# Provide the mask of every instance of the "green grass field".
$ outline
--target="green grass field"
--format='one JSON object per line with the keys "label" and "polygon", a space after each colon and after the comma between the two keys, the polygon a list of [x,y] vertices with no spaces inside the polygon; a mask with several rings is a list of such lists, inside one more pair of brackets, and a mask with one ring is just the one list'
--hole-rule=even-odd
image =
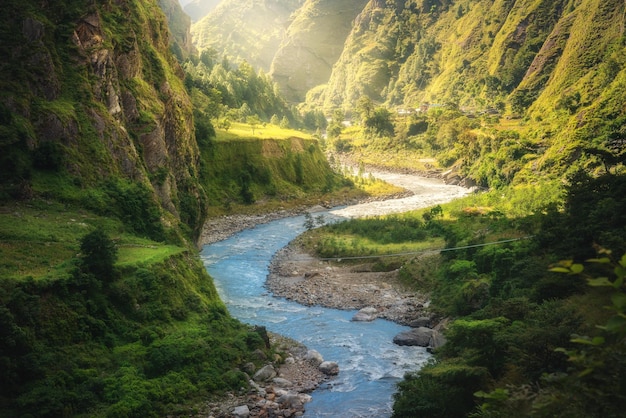
{"label": "green grass field", "polygon": [[102,228],[111,236],[118,248],[118,265],[123,266],[155,263],[175,254],[181,253],[187,249],[173,245],[166,245],[133,235],[125,232],[122,223],[114,219],[95,215],[85,210],[69,208],[62,204],[35,200],[26,204],[16,203],[4,206],[0,210],[0,276],[5,277],[21,278],[32,277],[36,279],[62,277],[68,274],[73,266],[73,261],[80,252],[80,241],[83,236],[98,227]]}
{"label": "green grass field", "polygon": [[252,126],[248,124],[239,122],[233,122],[228,130],[220,129],[216,128],[216,140],[221,141],[228,141],[232,140],[256,138],[261,139],[287,139],[293,137],[297,137],[305,139],[312,139],[313,136],[304,132],[292,129],[284,129],[272,124],[267,124],[259,125],[252,129]]}

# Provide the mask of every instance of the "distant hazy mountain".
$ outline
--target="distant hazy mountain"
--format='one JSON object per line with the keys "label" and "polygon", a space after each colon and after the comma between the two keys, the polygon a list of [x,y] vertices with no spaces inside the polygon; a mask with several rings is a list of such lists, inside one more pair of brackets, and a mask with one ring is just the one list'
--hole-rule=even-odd
{"label": "distant hazy mountain", "polygon": [[352,28],[352,23],[369,0],[307,0],[305,4],[297,11],[273,60],[270,74],[279,85],[282,92],[289,101],[302,102],[308,90],[321,84],[326,83],[330,76],[332,67],[343,51],[344,43]]}
{"label": "distant hazy mountain", "polygon": [[236,61],[245,60],[254,67],[269,71],[271,63],[285,35],[293,12],[299,9],[304,0],[223,0],[213,11],[199,21],[192,25],[193,42],[199,51],[209,48],[217,50],[220,54],[224,54],[229,60]]}
{"label": "distant hazy mountain", "polygon": [[618,0],[539,0],[531,2],[523,0],[416,0],[399,1],[367,0],[316,0],[298,1],[276,0],[224,0],[217,8],[192,27],[194,43],[199,49],[212,48],[234,60],[245,59],[252,65],[270,72],[286,97],[295,102],[306,101],[310,107],[329,111],[335,108],[352,109],[359,98],[366,96],[380,105],[417,107],[425,102],[438,104],[451,103],[471,110],[504,109],[514,114],[530,112],[539,118],[564,106],[572,113],[587,106],[617,106],[607,98],[619,92],[619,80],[626,75],[624,69],[622,29],[626,22],[624,1]]}
{"label": "distant hazy mountain", "polygon": [[182,6],[184,10],[191,18],[195,22],[201,19],[217,7],[217,5],[223,0],[180,0]]}

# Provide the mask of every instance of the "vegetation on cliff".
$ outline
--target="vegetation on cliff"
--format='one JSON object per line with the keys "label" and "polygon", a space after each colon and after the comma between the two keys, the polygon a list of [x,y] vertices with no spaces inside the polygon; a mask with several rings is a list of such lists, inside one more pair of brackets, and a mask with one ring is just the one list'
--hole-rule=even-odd
{"label": "vegetation on cliff", "polygon": [[1,18],[0,111],[0,327],[3,337],[0,342],[0,416],[157,416],[193,413],[208,398],[248,386],[242,366],[272,354],[265,332],[240,323],[230,316],[198,257],[195,243],[207,216],[238,212],[257,212],[366,195],[331,168],[315,139],[287,126],[300,127],[308,120],[287,106],[265,77],[246,65],[231,66],[225,61],[215,65],[206,54],[197,57],[184,47],[186,30],[178,5],[162,1],[167,18],[155,0],[96,3],[86,0],[40,3],[5,1]]}
{"label": "vegetation on cliff", "polygon": [[188,412],[214,394],[238,389],[248,381],[236,367],[246,361],[255,361],[249,353],[256,349],[267,350],[261,334],[230,317],[193,248],[156,241],[138,236],[117,218],[95,215],[90,211],[65,204],[34,199],[27,202],[4,205],[0,219],[3,259],[0,286],[2,340],[0,350],[3,377],[0,390],[0,416],[158,416]]}
{"label": "vegetation on cliff", "polygon": [[[556,414],[618,416],[623,408],[623,304],[624,202],[624,3],[616,0],[514,1],[425,0],[364,2],[361,12],[345,2],[252,2],[252,9],[224,0],[219,13],[230,3],[242,15],[255,13],[255,24],[242,29],[242,19],[222,26],[232,50],[204,49],[198,58],[189,52],[185,18],[174,3],[152,0],[104,2],[81,0],[45,2],[6,0],[0,18],[0,206],[0,330],[0,416],[153,416],[190,412],[190,403],[246,384],[241,368],[255,349],[268,350],[263,333],[231,319],[195,253],[194,244],[208,215],[266,210],[349,197],[352,183],[333,171],[323,155],[322,131],[327,128],[330,146],[360,162],[413,170],[448,170],[447,176],[491,191],[430,211],[333,227],[348,238],[328,238],[320,248],[328,254],[372,253],[441,243],[458,248],[510,236],[534,236],[502,247],[479,247],[444,253],[432,270],[408,259],[379,264],[381,269],[401,267],[406,283],[429,287],[439,314],[453,317],[447,346],[436,355],[436,361],[401,385],[395,408],[397,416],[499,416],[516,412],[546,417]],[[343,42],[324,57],[338,56],[326,84],[312,88],[301,111],[286,102],[268,71],[283,40],[283,53],[301,41],[314,52],[327,46],[305,30],[320,27]],[[583,270],[590,274],[592,289],[576,276],[600,247],[601,258]],[[564,258],[574,260],[549,273],[548,268]],[[263,15],[273,19],[272,30],[263,30]],[[358,14],[347,36],[346,21]],[[293,129],[316,131],[314,138]],[[318,20],[335,12],[338,20]],[[610,306],[617,320],[601,307]],[[572,332],[590,336],[571,339]]]}

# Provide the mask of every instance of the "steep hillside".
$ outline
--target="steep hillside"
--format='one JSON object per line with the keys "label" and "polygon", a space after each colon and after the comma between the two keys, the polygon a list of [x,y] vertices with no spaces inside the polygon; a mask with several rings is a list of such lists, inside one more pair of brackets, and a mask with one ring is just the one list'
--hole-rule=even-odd
{"label": "steep hillside", "polygon": [[159,0],[159,4],[167,19],[169,29],[171,34],[170,39],[172,51],[181,62],[195,51],[192,43],[192,39],[190,29],[191,21],[188,15],[183,12],[178,0]]}
{"label": "steep hillside", "polygon": [[355,196],[360,192],[349,190],[349,185],[344,178],[332,172],[324,154],[320,148],[317,140],[292,137],[281,139],[263,139],[247,136],[243,136],[226,140],[218,138],[228,134],[220,132],[217,139],[207,146],[201,145],[202,159],[201,181],[209,196],[209,209],[212,214],[228,213],[237,208],[244,211],[254,203],[257,211],[271,211],[279,207],[286,208],[293,201],[316,203],[320,201],[332,202],[339,193],[330,194],[340,188],[344,197]]}
{"label": "steep hillside", "polygon": [[[556,179],[582,166],[591,171],[600,166],[610,167],[624,158],[622,126],[626,54],[624,44],[625,6],[623,2],[590,0],[575,1],[420,1],[404,2],[370,1],[358,18],[327,84],[309,92],[305,108],[323,109],[328,115],[338,108],[358,122],[365,113],[364,103],[389,109],[405,109],[404,118],[397,118],[392,150],[417,157],[435,157],[440,166],[450,168],[480,185],[491,187],[511,183],[521,184],[549,178]],[[371,140],[365,144],[370,155],[383,150],[385,144]],[[588,155],[602,156],[595,160]]]}
{"label": "steep hillside", "polygon": [[522,112],[537,100],[541,103],[534,108],[539,112],[552,111],[564,92],[581,90],[597,96],[601,81],[590,82],[594,75],[619,72],[620,62],[616,55],[620,54],[624,20],[624,2],[588,0],[575,2],[568,0],[546,1],[430,1],[415,0],[395,3],[370,1],[357,21],[325,90],[323,102],[326,108],[341,107],[351,109],[363,93],[378,102],[391,105],[416,107],[423,103],[453,103],[479,110],[509,104],[514,112]]}
{"label": "steep hillside", "polygon": [[261,334],[231,318],[196,253],[194,242],[206,217],[206,196],[200,184],[200,153],[195,137],[191,102],[182,84],[183,73],[171,52],[166,18],[154,0],[105,2],[74,0],[48,2],[7,0],[0,18],[0,305],[0,417],[33,416],[165,416],[189,411],[209,396],[246,385],[245,374],[234,370],[257,349],[268,350]]}
{"label": "steep hillside", "polygon": [[216,9],[192,26],[193,43],[200,52],[206,49],[214,49],[231,61],[235,62],[246,61],[255,68],[269,71],[272,60],[283,38],[293,12],[299,8],[304,0],[289,1],[285,0],[256,0],[252,1],[230,0],[223,0]]}
{"label": "steep hillside", "polygon": [[[169,51],[169,39],[165,17],[154,2],[123,2],[118,5],[88,5],[75,1],[43,8],[9,2],[2,27],[2,56],[6,58],[0,67],[2,103],[1,107],[3,136],[2,151],[2,191],[4,196],[27,197],[45,194],[52,198],[77,201],[93,201],[89,191],[115,179],[139,184],[154,193],[170,224],[175,225],[181,220],[197,232],[202,222],[198,201],[203,195],[195,180],[197,176],[198,150],[194,139],[191,104],[182,84],[182,71]],[[50,178],[62,179],[69,187],[62,189],[48,189]]]}
{"label": "steep hillside", "polygon": [[296,13],[272,62],[270,74],[278,84],[282,93],[287,100],[294,102],[302,102],[308,90],[326,82],[330,76],[332,67],[339,57],[343,49],[344,42],[351,30],[353,21],[361,11],[367,0],[334,0],[308,0]]}

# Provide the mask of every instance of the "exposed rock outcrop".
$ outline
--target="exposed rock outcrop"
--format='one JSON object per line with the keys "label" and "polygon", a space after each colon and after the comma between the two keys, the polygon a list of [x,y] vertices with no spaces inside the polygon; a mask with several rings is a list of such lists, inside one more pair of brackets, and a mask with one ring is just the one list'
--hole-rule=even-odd
{"label": "exposed rock outcrop", "polygon": [[[41,16],[52,16],[47,20],[29,15],[28,8],[20,9],[12,24],[21,29],[14,32],[21,42],[6,46],[13,52],[3,63],[1,75],[5,78],[7,69],[19,68],[13,83],[22,86],[20,92],[8,90],[3,100],[7,108],[20,119],[20,129],[24,133],[15,136],[10,146],[33,151],[46,142],[58,144],[57,151],[68,154],[62,159],[68,172],[84,187],[97,186],[111,178],[122,179],[142,184],[154,193],[170,222],[179,222],[181,215],[181,202],[201,199],[203,193],[198,184],[198,151],[194,136],[192,106],[181,80],[182,70],[170,51],[170,37],[165,17],[158,8],[143,9],[130,2],[93,2],[75,15],[61,10],[64,5],[45,2]],[[63,26],[55,26],[56,16],[63,16]],[[193,230],[199,231],[201,218],[197,217],[198,225],[190,225]],[[110,15],[119,16],[113,24]]]}

